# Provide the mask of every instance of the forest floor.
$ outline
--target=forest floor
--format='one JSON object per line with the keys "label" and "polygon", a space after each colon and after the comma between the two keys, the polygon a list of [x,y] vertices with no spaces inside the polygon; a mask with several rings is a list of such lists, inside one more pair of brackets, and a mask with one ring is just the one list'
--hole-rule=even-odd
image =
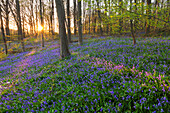
{"label": "forest floor", "polygon": [[169,51],[170,47],[170,38],[138,38],[136,46],[132,44],[132,38],[124,37],[126,38],[102,37],[84,40],[84,44],[80,46],[76,43],[71,44],[69,47],[72,54],[70,57],[62,60],[59,59],[59,46],[58,41],[50,42],[43,48],[32,49],[32,50],[8,56],[5,60],[0,61],[0,112],[36,112],[114,112],[133,112],[131,111],[140,112],[170,112],[169,106],[170,104],[170,57],[169,59],[170,53]]}

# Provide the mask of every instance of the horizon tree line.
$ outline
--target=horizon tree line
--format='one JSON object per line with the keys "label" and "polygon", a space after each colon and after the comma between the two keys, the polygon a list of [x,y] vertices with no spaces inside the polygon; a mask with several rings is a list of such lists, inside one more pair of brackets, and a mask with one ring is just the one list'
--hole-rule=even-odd
{"label": "horizon tree line", "polygon": [[[169,16],[170,8],[169,9],[170,4],[169,0],[153,0],[155,1],[147,0],[93,0],[30,0],[26,1],[22,0],[0,0],[0,9],[1,31],[5,48],[6,54],[8,53],[8,48],[10,45],[12,36],[11,36],[9,24],[12,16],[16,24],[18,33],[18,41],[20,42],[22,51],[25,51],[24,39],[26,38],[26,29],[29,36],[33,36],[37,37],[41,33],[41,46],[44,47],[45,43],[44,39],[46,32],[44,32],[46,26],[48,26],[48,34],[55,35],[54,27],[55,29],[56,23],[55,14],[57,14],[59,27],[60,45],[60,49],[61,57],[63,58],[70,55],[69,48],[68,44],[72,43],[72,30],[74,35],[78,35],[78,42],[81,46],[83,42],[82,37],[83,34],[89,34],[111,35],[117,35],[121,36],[127,34],[125,33],[130,33],[133,39],[133,44],[136,44],[136,38],[137,33],[145,32],[146,36],[163,31],[168,32],[170,29],[170,20]],[[39,26],[43,29],[39,32]],[[74,30],[70,27],[74,24],[73,28]],[[28,26],[28,25],[30,30],[28,33]]]}

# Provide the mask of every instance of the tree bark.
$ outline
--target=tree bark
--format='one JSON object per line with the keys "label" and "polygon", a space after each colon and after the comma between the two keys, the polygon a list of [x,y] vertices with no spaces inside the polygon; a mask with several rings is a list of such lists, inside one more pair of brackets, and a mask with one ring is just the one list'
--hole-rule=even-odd
{"label": "tree bark", "polygon": [[[137,15],[134,20],[134,29],[135,27],[134,32],[135,32],[135,34],[138,29],[138,22]],[[135,13],[137,13],[137,0],[133,0],[135,1]]]}
{"label": "tree bark", "polygon": [[105,12],[106,20],[106,33],[108,36],[109,28],[107,17],[107,10],[108,12],[107,8],[108,4],[107,6],[107,2],[108,1],[104,0],[105,6],[105,10],[106,14]]}
{"label": "tree bark", "polygon": [[42,10],[44,9],[44,5],[42,1],[43,0],[40,0],[40,17],[42,30],[41,31],[41,40],[42,38],[41,46],[44,47],[44,25],[43,12]]}
{"label": "tree bark", "polygon": [[96,15],[95,11],[96,11],[95,8],[92,14],[93,22],[93,32],[95,35],[96,31]]}
{"label": "tree bark", "polygon": [[[119,33],[121,36],[122,32],[122,26],[123,28],[122,24],[123,26],[123,21],[122,16],[121,18],[120,16],[119,23]],[[119,0],[119,15],[121,16],[122,14],[122,7],[123,3],[122,0]]]}
{"label": "tree bark", "polygon": [[54,0],[56,1],[56,5],[58,18],[59,25],[59,29],[60,43],[60,57],[63,58],[64,58],[70,55],[69,49],[68,48],[68,44],[66,32],[65,23],[65,15],[64,6],[62,0]]}
{"label": "tree bark", "polygon": [[150,22],[149,22],[151,18],[150,14],[151,16],[151,0],[147,0],[147,11],[148,21],[146,23],[146,34],[147,36],[150,32]]}
{"label": "tree bark", "polygon": [[[131,34],[133,39],[133,43],[135,46],[136,42],[136,41],[134,33],[133,25],[133,21],[134,20],[130,19],[131,32]],[[132,0],[130,0],[130,11],[132,11]]]}
{"label": "tree bark", "polygon": [[91,0],[89,0],[89,4],[88,2],[89,6],[89,35],[91,33],[90,30],[91,24],[90,26],[91,20]]}
{"label": "tree bark", "polygon": [[100,34],[103,35],[103,32],[101,24],[102,24],[102,19],[101,18],[100,11],[99,0],[96,0],[97,4],[98,12],[99,22],[100,30]]}
{"label": "tree bark", "polygon": [[24,52],[25,50],[23,36],[22,27],[21,20],[20,11],[20,7],[19,0],[16,0],[16,8],[17,12],[18,26],[18,34],[21,44],[22,51]]}
{"label": "tree bark", "polygon": [[82,45],[83,41],[82,40],[82,19],[81,6],[81,1],[78,0],[78,26],[79,38],[78,43],[79,41],[79,45]]}
{"label": "tree bark", "polygon": [[[5,28],[6,32],[6,35],[9,42],[10,40],[10,36],[9,23],[9,12],[10,14],[9,7],[9,0],[6,0],[5,12],[6,16],[5,18],[6,22]],[[10,47],[10,42],[8,43],[9,45]]]}
{"label": "tree bark", "polygon": [[[109,3],[109,19],[112,19],[110,18],[111,10],[111,2],[113,1],[109,0],[108,3],[109,1],[108,5]],[[112,25],[110,21],[109,26],[110,30],[109,28],[109,34],[112,35]]]}
{"label": "tree bark", "polygon": [[[51,7],[50,20],[50,31],[53,36],[54,34],[54,26],[53,28],[54,21],[53,23],[54,19],[54,0],[51,1],[51,5],[50,9]],[[50,1],[51,0],[49,0],[49,1]]]}
{"label": "tree bark", "polygon": [[74,35],[76,35],[77,30],[76,25],[77,21],[76,23],[76,0],[74,0],[74,13],[73,11],[74,15]]}
{"label": "tree bark", "polygon": [[2,14],[1,3],[0,6],[0,16],[1,26],[1,30],[4,43],[5,49],[5,53],[8,54],[8,50],[5,36],[3,24]]}
{"label": "tree bark", "polygon": [[67,17],[68,25],[67,23],[68,35],[68,42],[71,43],[71,34],[70,21],[70,0],[67,0]]}
{"label": "tree bark", "polygon": [[33,23],[34,19],[33,12],[34,8],[33,10],[33,0],[31,0],[30,3],[31,9],[30,22],[30,34],[33,35],[33,31],[34,31],[33,27],[34,27]]}

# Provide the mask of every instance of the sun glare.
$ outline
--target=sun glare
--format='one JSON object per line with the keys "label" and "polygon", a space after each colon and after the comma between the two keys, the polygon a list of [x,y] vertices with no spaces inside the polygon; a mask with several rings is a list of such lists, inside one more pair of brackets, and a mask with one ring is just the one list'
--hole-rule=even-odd
{"label": "sun glare", "polygon": [[42,26],[38,26],[38,31],[42,31],[43,29],[43,27]]}

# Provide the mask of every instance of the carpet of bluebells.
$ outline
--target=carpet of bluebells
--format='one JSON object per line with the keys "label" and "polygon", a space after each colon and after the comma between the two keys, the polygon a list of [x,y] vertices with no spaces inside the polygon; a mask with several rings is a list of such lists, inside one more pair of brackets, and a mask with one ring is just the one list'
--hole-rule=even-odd
{"label": "carpet of bluebells", "polygon": [[62,60],[59,59],[59,46],[56,42],[49,45],[44,48],[39,49],[17,54],[10,56],[5,60],[0,62],[0,88],[4,88],[0,93],[0,112],[42,112],[47,113],[60,112],[64,113],[69,112],[95,112],[108,112],[112,113],[121,112],[132,112],[136,113],[140,112],[157,113],[162,112],[166,113],[170,112],[170,58],[169,60],[170,52],[170,38],[149,38],[143,39],[141,38],[137,39],[137,45],[132,45],[132,38],[127,38],[100,37],[100,38],[85,40],[83,46],[78,46],[78,44],[74,43],[70,45],[71,56]]}

